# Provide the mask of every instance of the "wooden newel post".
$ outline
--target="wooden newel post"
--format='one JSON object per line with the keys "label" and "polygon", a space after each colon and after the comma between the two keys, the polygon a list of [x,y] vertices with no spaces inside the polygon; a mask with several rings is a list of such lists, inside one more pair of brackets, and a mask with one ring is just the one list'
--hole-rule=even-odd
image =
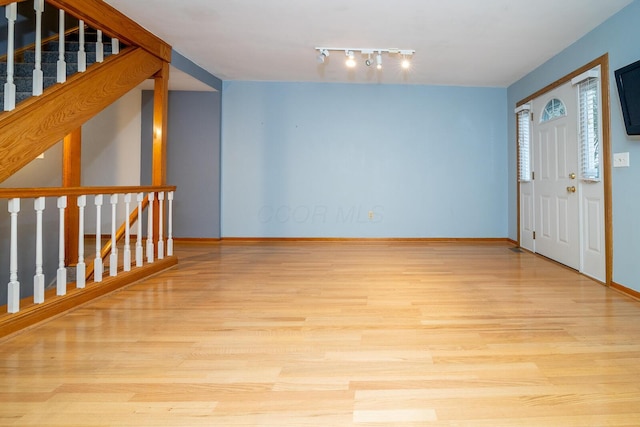
{"label": "wooden newel post", "polygon": [[[162,68],[154,77],[154,103],[153,126],[153,145],[152,168],[152,185],[157,186],[166,185],[166,154],[167,132],[168,110],[168,99],[169,63],[165,62]],[[153,236],[161,236],[164,234],[159,231],[161,226],[160,221],[165,215],[159,215],[160,204],[157,196],[150,207],[153,211],[154,224],[153,225]],[[155,245],[156,257],[158,245]]]}
{"label": "wooden newel post", "polygon": [[[63,147],[62,187],[77,187],[81,186],[81,144],[82,140],[81,129],[80,127],[64,138]],[[79,222],[79,209],[77,205],[77,197],[73,196],[69,196],[67,205],[69,205],[65,211],[65,262],[67,266],[75,266],[78,261],[78,244]]]}

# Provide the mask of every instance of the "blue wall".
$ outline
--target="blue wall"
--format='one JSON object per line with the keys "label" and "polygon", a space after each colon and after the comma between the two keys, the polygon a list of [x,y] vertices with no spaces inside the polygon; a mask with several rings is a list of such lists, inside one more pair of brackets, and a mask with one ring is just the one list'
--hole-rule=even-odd
{"label": "blue wall", "polygon": [[517,102],[605,53],[609,53],[610,76],[612,153],[630,152],[630,168],[614,168],[612,173],[613,223],[613,281],[640,292],[640,138],[626,136],[613,74],[614,70],[640,59],[640,24],[640,1],[636,1],[553,58],[508,88],[509,132],[509,177],[509,236],[515,240],[517,234],[516,169],[515,118],[512,112]]}
{"label": "blue wall", "polygon": [[[168,184],[177,186],[174,203],[173,237],[220,238],[220,92],[170,91],[168,108],[167,177]],[[146,185],[151,184],[153,104],[153,91],[142,91],[142,105],[141,184]]]}
{"label": "blue wall", "polygon": [[507,237],[507,120],[506,89],[484,88],[416,86],[237,82],[224,82],[222,132],[222,237]]}

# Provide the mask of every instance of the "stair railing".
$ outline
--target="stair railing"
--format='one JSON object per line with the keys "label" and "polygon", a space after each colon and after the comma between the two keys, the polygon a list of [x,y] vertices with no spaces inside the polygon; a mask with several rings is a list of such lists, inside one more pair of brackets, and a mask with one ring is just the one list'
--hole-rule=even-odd
{"label": "stair railing", "polygon": [[[65,17],[68,13],[63,6],[73,6],[76,1],[33,0],[33,7],[35,26],[34,34],[35,42],[28,47],[33,49],[33,64],[31,88],[26,91],[24,80],[27,71],[16,69],[16,65],[23,65],[15,62],[21,57],[25,50],[25,46],[15,46],[18,11],[17,5],[20,1],[9,2],[0,0],[0,5],[5,4],[5,15],[7,22],[6,80],[2,88],[4,92],[2,99],[4,103],[2,109],[7,112],[15,109],[17,103],[21,102],[29,96],[40,96],[48,86],[54,83],[65,83],[69,75],[75,72],[84,72],[90,64],[103,62],[107,56],[120,54],[120,39],[112,35],[109,43],[103,42],[103,34],[109,32],[97,25],[94,28],[96,35],[96,40],[89,43],[85,34],[87,26],[85,20],[78,18],[78,25],[73,32],[77,33],[78,47],[71,50],[66,47],[65,42],[68,38],[70,33],[69,28],[65,28]],[[43,60],[44,46],[51,42],[52,38],[48,37],[43,40],[43,15],[46,8],[54,7],[58,9],[58,25],[57,36],[52,39],[58,42],[54,81],[45,79],[47,73],[43,68]],[[93,54],[90,61],[87,60],[87,48],[90,44]],[[71,57],[75,59],[73,65],[67,65]]]}
{"label": "stair railing", "polygon": [[[42,216],[46,208],[45,197],[56,197],[56,207],[59,211],[59,222],[58,253],[56,258],[59,262],[56,274],[56,296],[64,296],[67,292],[67,272],[70,266],[65,264],[65,235],[64,212],[67,207],[67,197],[76,196],[80,214],[79,229],[79,253],[76,274],[76,288],[81,289],[87,287],[87,279],[93,272],[93,286],[103,282],[102,259],[109,255],[109,273],[111,277],[133,273],[129,255],[129,263],[126,256],[121,261],[117,249],[118,236],[123,233],[126,237],[125,251],[130,250],[129,232],[134,223],[138,223],[137,241],[141,242],[140,213],[143,207],[149,205],[143,201],[168,196],[168,225],[161,220],[158,225],[160,231],[167,227],[167,257],[173,257],[172,217],[174,186],[149,186],[145,187],[76,187],[20,189],[0,189],[0,199],[8,199],[8,207],[10,226],[9,258],[10,264],[6,313],[19,313],[21,309],[20,291],[23,286],[18,275],[18,264],[28,260],[18,260],[20,242],[36,238],[35,273],[33,281],[33,304],[41,304],[45,302],[45,273],[43,269],[43,261],[49,254],[43,254],[43,238]],[[96,211],[96,243],[97,251],[96,260],[101,260],[90,267],[85,263],[84,247],[85,235],[85,211],[88,196],[93,197]],[[20,209],[26,207],[25,201],[32,199],[36,218],[36,236],[18,236]],[[108,195],[112,208],[111,222],[112,232],[107,248],[102,248],[100,230],[103,195]],[[116,215],[121,197],[123,195],[126,221],[116,233]],[[138,207],[132,214],[129,211],[133,194],[138,199]],[[155,240],[156,246],[163,246],[165,242],[161,232]],[[147,254],[147,264],[154,263],[154,254]],[[145,263],[136,264],[136,269],[144,268]],[[166,258],[163,254],[158,256],[158,260]],[[151,208],[148,216],[152,222]],[[22,305],[29,301],[22,300]]]}
{"label": "stair railing", "polygon": [[[149,195],[145,195],[141,192],[136,195],[141,201],[140,207],[136,208],[131,213],[130,206],[132,198],[132,193],[127,193],[124,195],[125,207],[125,222],[115,231],[115,214],[112,208],[112,236],[102,248],[100,252],[100,257],[103,261],[109,256],[111,269],[116,264],[113,259],[117,259],[117,244],[124,238],[125,240],[123,254],[123,271],[130,271],[132,266],[131,261],[130,228],[132,224],[138,224],[139,228],[137,234],[138,243],[142,241],[141,228],[141,220],[138,221],[144,209],[146,209],[149,203]],[[85,278],[89,279],[93,276],[95,263],[91,263],[86,266]],[[142,261],[142,243],[140,243],[135,248],[140,251],[140,260]],[[171,222],[168,225],[170,235],[172,228]],[[117,275],[110,270],[112,276]],[[137,266],[143,266],[141,261]],[[169,206],[169,210],[172,211],[172,206]],[[173,192],[170,192],[171,196],[173,199]],[[168,240],[173,241],[172,236]]]}
{"label": "stair railing", "polygon": [[[87,52],[85,33],[85,22],[81,19],[77,28],[78,36],[78,52],[66,52],[65,41],[69,33],[66,22],[66,13],[64,9],[58,9],[58,35],[56,39],[58,43],[55,79],[56,83],[65,83],[69,73],[86,71],[87,65],[103,62],[106,55],[116,54],[120,53],[120,44],[118,38],[112,38],[112,50],[106,51],[102,38],[102,30],[97,29],[97,39],[94,44],[95,56],[91,62],[87,64]],[[16,60],[25,51],[24,46],[16,49],[15,42],[15,25],[17,17],[17,1],[6,6],[6,14],[8,32],[7,36],[6,73],[6,82],[4,86],[4,111],[11,111],[15,108],[17,103],[27,98],[27,90],[23,87],[26,83],[23,77],[17,77],[16,70]],[[50,42],[52,38],[47,38],[46,42],[42,42],[43,22],[42,18],[45,8],[45,0],[33,0],[35,27],[35,41],[33,45],[33,66],[31,88],[30,92],[34,96],[42,95],[45,88],[51,85],[51,83],[45,83],[43,67],[43,46]],[[68,60],[73,61],[70,67],[66,66]],[[19,86],[16,85],[16,77],[19,81]],[[23,70],[21,75],[26,74]]]}

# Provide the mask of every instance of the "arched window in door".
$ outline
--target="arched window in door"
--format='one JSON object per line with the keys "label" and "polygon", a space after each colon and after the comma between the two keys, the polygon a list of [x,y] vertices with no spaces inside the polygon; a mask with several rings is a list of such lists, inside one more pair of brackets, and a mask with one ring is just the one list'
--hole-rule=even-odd
{"label": "arched window in door", "polygon": [[561,100],[557,98],[552,98],[546,105],[541,115],[540,123],[542,123],[551,120],[555,118],[566,116],[566,108],[564,104]]}

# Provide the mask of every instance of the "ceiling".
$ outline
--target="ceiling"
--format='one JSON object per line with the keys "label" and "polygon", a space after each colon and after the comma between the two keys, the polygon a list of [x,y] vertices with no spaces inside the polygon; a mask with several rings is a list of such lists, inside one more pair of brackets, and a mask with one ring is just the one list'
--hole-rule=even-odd
{"label": "ceiling", "polygon": [[[507,87],[577,40],[628,4],[633,0],[398,0],[394,2],[374,0],[104,0],[170,44],[177,51],[222,80],[414,84]],[[383,71],[365,65],[361,56],[356,69],[346,69],[344,52],[333,52],[323,65],[317,62],[314,48],[323,46],[351,48],[412,49],[416,51],[409,71],[401,70],[398,55],[383,55]]]}

